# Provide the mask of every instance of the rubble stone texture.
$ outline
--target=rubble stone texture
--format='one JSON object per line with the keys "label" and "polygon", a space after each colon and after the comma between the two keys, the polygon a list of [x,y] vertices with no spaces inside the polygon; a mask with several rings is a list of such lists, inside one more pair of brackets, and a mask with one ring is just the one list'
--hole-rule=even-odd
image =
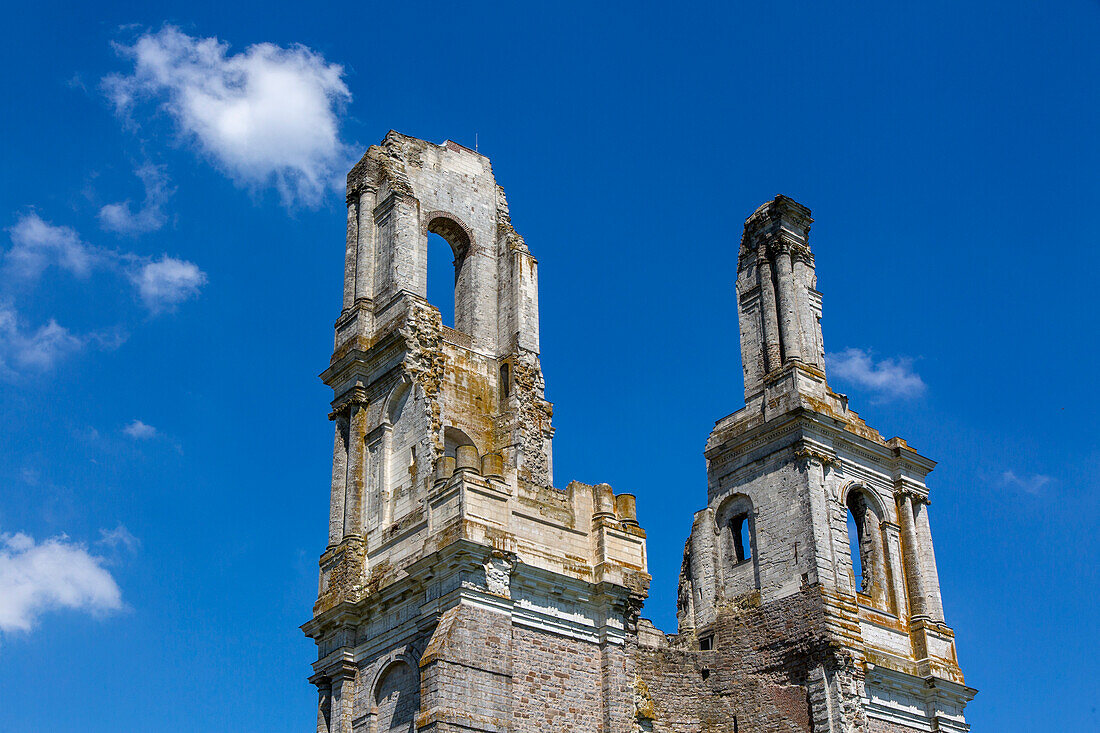
{"label": "rubble stone texture", "polygon": [[[943,613],[929,524],[926,476],[935,465],[897,437],[888,441],[861,420],[827,381],[807,209],[782,195],[760,207],[745,224],[736,285],[747,406],[718,422],[707,443],[707,507],[696,513],[681,568],[677,634],[664,634],[639,616],[648,588],[645,534],[637,523],[634,498],[605,484],[553,486],[551,404],[546,400],[539,358],[537,263],[514,227],[487,158],[449,141],[439,146],[392,132],[348,174],[348,212],[343,303],[330,366],[321,376],[333,390],[334,446],[328,545],[321,557],[318,600],[304,630],[319,647],[311,681],[318,687],[317,733],[626,731],[966,731],[963,708],[976,692],[965,686]],[[428,233],[447,240],[455,256],[455,328],[447,328],[426,297]],[[860,548],[861,568],[853,569],[852,545]],[[849,512],[858,536],[849,541]]]}

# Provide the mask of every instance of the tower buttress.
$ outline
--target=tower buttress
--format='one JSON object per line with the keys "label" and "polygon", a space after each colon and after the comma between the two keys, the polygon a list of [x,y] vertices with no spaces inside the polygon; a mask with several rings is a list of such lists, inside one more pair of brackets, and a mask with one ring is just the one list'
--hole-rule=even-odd
{"label": "tower buttress", "polygon": [[737,304],[741,335],[741,347],[745,378],[746,403],[762,393],[766,378],[788,364],[797,363],[824,376],[825,368],[820,322],[821,312],[821,294],[817,291],[814,260],[808,244],[808,236],[812,220],[809,209],[784,196],[777,196],[774,200],[763,205],[746,221],[738,259]]}

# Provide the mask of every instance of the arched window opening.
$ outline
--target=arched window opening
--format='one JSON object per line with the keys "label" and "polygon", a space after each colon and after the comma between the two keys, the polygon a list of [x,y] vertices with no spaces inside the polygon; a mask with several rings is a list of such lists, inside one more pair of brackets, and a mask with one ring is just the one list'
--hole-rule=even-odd
{"label": "arched window opening", "polygon": [[742,562],[751,558],[751,537],[749,529],[749,518],[747,514],[743,514],[734,518],[732,522],[736,558],[738,562]]}
{"label": "arched window opening", "polygon": [[432,212],[427,227],[427,297],[429,302],[440,310],[444,325],[468,334],[471,326],[469,312],[473,305],[469,292],[471,276],[465,265],[472,246],[470,236],[466,228],[450,215],[439,212]]}
{"label": "arched window opening", "polygon": [[450,246],[440,235],[433,233],[428,233],[427,298],[430,303],[441,311],[443,325],[455,328],[455,316],[456,272],[454,256]]}
{"label": "arched window opening", "polygon": [[888,609],[888,588],[887,561],[882,531],[882,518],[874,500],[865,489],[850,490],[845,501],[848,509],[847,530],[852,562],[852,584],[855,591],[869,598],[872,605],[884,609]]}
{"label": "arched window opening", "polygon": [[416,673],[411,666],[403,662],[396,662],[386,669],[378,683],[375,694],[375,703],[377,711],[377,724],[373,729],[382,733],[413,733],[415,720],[419,705],[419,683]]}
{"label": "arched window opening", "polygon": [[509,362],[505,362],[500,365],[499,371],[500,385],[500,400],[503,406],[509,398],[511,391],[511,371]]}
{"label": "arched window opening", "polygon": [[724,595],[728,598],[734,598],[759,588],[758,568],[753,556],[757,553],[755,526],[755,518],[751,498],[742,494],[735,494],[724,501],[715,513],[715,527],[717,534],[717,547],[720,569],[720,580]]}
{"label": "arched window opening", "polygon": [[860,550],[860,532],[852,511],[849,509],[847,516],[847,525],[850,551],[852,560],[853,572],[853,577],[858,580],[857,590],[864,593],[866,580],[863,573],[862,560]]}

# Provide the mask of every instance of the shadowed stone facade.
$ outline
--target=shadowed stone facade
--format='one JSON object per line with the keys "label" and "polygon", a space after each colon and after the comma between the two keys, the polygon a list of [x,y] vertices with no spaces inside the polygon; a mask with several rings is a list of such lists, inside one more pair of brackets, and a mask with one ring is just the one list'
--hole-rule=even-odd
{"label": "shadowed stone facade", "polygon": [[[334,445],[329,527],[313,619],[302,627],[316,642],[317,733],[409,731],[857,731],[967,730],[962,709],[975,692],[963,684],[951,632],[944,621],[928,519],[925,477],[934,465],[897,438],[885,441],[827,383],[807,209],[781,195],[747,220],[736,280],[747,407],[719,421],[707,444],[708,505],[695,516],[680,576],[679,633],[666,635],[638,616],[647,593],[645,533],[637,523],[634,497],[602,484],[553,487],[551,404],[546,400],[539,358],[537,263],[511,224],[506,200],[485,157],[449,141],[439,146],[391,132],[348,175],[348,214],[343,304],[332,359],[322,377],[333,390]],[[455,328],[448,328],[426,298],[428,233],[447,240],[455,256]],[[847,526],[852,513],[861,568],[854,571]]]}

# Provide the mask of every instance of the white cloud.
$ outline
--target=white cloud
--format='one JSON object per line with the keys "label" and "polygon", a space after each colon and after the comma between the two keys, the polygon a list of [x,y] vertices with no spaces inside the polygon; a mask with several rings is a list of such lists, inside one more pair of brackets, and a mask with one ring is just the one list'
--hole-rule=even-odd
{"label": "white cloud", "polygon": [[1035,474],[1019,476],[1014,472],[1010,470],[1004,472],[1001,476],[1001,482],[1003,486],[1015,488],[1029,494],[1036,495],[1040,494],[1042,489],[1053,481],[1052,477],[1042,474]]}
{"label": "white cloud", "polygon": [[130,424],[123,428],[123,432],[135,440],[141,440],[150,439],[156,436],[157,432],[156,428],[150,425],[146,424],[140,420],[135,419]]}
{"label": "white cloud", "polygon": [[0,534],[0,632],[31,631],[41,613],[64,608],[101,614],[122,609],[121,592],[114,578],[104,566],[104,559],[90,554],[85,547],[62,535],[39,542],[24,533]]}
{"label": "white cloud", "polygon": [[904,357],[890,358],[877,361],[873,360],[870,353],[856,348],[850,348],[838,353],[833,353],[826,356],[828,369],[831,375],[871,391],[884,399],[915,397],[923,393],[927,387],[919,375],[913,371],[913,359]]}
{"label": "white cloud", "polygon": [[135,174],[141,179],[145,191],[144,200],[140,209],[134,211],[129,200],[104,206],[99,213],[100,224],[104,229],[122,234],[135,235],[155,231],[161,228],[168,220],[163,208],[172,192],[163,166],[146,163],[135,170]]}
{"label": "white cloud", "polygon": [[13,246],[5,253],[4,268],[18,278],[35,281],[50,265],[56,265],[80,277],[87,276],[100,257],[96,250],[82,242],[76,231],[68,227],[53,225],[43,220],[37,213],[31,212],[20,217],[16,224],[9,230]]}
{"label": "white cloud", "polygon": [[148,261],[132,271],[130,277],[137,288],[142,301],[149,310],[154,313],[170,310],[180,303],[192,297],[197,296],[201,288],[207,281],[207,275],[193,263],[164,255],[158,260]]}
{"label": "white cloud", "polygon": [[10,307],[0,306],[0,374],[9,375],[24,370],[47,371],[63,358],[79,351],[86,345],[88,338],[76,336],[52,319],[31,333],[22,327],[17,312]]}
{"label": "white cloud", "polygon": [[132,46],[118,47],[135,64],[131,73],[106,77],[104,88],[121,115],[129,115],[138,102],[150,99],[164,100],[162,108],[172,116],[184,136],[192,141],[236,182],[249,187],[275,185],[288,205],[295,199],[315,204],[348,161],[348,147],[340,140],[338,111],[351,97],[339,65],[327,63],[321,55],[299,44],[285,49],[269,43],[255,44],[236,54],[228,54],[229,46],[215,38],[194,38],[169,25],[158,32],[142,34]]}

